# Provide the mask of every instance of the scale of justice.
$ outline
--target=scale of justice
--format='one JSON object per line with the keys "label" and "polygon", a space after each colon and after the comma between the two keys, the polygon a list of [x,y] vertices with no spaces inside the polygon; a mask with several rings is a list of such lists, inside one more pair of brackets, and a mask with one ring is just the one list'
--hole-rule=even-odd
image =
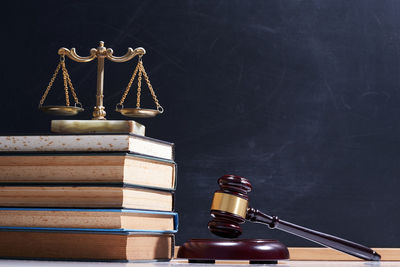
{"label": "scale of justice", "polygon": [[[79,100],[66,67],[66,57],[74,61],[83,63],[90,62],[97,59],[97,82],[96,105],[94,108],[92,120],[52,120],[51,127],[51,132],[76,133],[115,133],[132,132],[135,127],[137,132],[144,135],[144,126],[134,121],[112,120],[106,120],[106,112],[103,104],[104,76],[104,65],[105,59],[118,63],[125,62],[137,57],[138,61],[120,101],[115,107],[115,111],[126,117],[135,118],[151,118],[163,113],[164,109],[160,104],[151,83],[148,75],[144,67],[142,58],[146,53],[145,49],[141,47],[135,49],[129,48],[125,55],[121,56],[114,56],[112,48],[106,48],[103,41],[99,41],[99,48],[91,48],[89,56],[83,57],[78,55],[75,48],[69,49],[63,47],[58,50],[59,62],[41,99],[39,105],[39,109],[48,114],[62,116],[74,116],[85,110]],[[65,105],[44,105],[45,101],[60,71],[62,72],[65,98]],[[142,77],[144,79],[151,94],[155,105],[155,109],[141,108],[141,102]],[[136,108],[131,108],[124,107],[124,102],[133,84],[137,76],[137,83]],[[71,94],[74,102],[71,106],[70,95]]]}

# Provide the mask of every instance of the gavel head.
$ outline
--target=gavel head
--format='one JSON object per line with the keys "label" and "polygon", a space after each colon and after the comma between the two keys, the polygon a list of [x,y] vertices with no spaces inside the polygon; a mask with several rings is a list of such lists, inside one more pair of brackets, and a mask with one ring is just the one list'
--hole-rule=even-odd
{"label": "gavel head", "polygon": [[219,236],[227,238],[234,238],[239,236],[242,232],[240,226],[240,224],[245,222],[248,205],[248,198],[247,193],[251,191],[252,187],[249,181],[245,178],[233,175],[224,175],[218,179],[218,183],[221,189],[215,191],[211,207],[211,215],[213,218],[208,224],[208,229],[213,233]]}

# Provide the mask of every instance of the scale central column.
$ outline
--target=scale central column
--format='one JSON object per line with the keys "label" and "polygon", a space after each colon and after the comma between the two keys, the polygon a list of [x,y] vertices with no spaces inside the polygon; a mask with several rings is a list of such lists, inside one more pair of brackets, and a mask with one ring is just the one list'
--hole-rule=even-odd
{"label": "scale central column", "polygon": [[104,94],[103,96],[104,76],[104,62],[106,49],[104,46],[104,42],[101,41],[99,46],[97,50],[98,68],[97,69],[97,85],[96,102],[96,106],[94,107],[93,116],[92,120],[106,120],[105,115],[106,117],[105,107],[103,106],[103,102]]}

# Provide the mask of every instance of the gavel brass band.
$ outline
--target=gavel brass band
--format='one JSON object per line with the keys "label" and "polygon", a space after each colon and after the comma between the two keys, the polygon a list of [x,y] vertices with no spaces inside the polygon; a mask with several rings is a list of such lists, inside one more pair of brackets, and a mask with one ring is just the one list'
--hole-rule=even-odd
{"label": "gavel brass band", "polygon": [[217,210],[231,213],[239,216],[246,219],[246,215],[248,206],[248,201],[240,197],[225,193],[217,192],[214,195],[211,207],[211,210]]}

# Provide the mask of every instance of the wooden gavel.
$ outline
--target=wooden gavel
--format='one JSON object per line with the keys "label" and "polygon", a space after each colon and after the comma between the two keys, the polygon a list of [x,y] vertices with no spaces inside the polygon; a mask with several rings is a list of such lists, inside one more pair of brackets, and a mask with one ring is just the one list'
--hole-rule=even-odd
{"label": "wooden gavel", "polygon": [[256,209],[248,207],[248,194],[252,188],[250,182],[246,179],[238,176],[230,175],[225,175],[218,179],[220,190],[215,191],[211,209],[211,214],[213,218],[208,224],[209,230],[216,235],[227,238],[233,238],[238,237],[242,233],[240,225],[247,220],[252,222],[264,224],[268,225],[272,229],[278,229],[298,236],[320,244],[366,260],[375,261],[379,261],[381,257],[378,253],[367,247],[344,239],[310,229],[281,220],[276,216],[267,215]]}

